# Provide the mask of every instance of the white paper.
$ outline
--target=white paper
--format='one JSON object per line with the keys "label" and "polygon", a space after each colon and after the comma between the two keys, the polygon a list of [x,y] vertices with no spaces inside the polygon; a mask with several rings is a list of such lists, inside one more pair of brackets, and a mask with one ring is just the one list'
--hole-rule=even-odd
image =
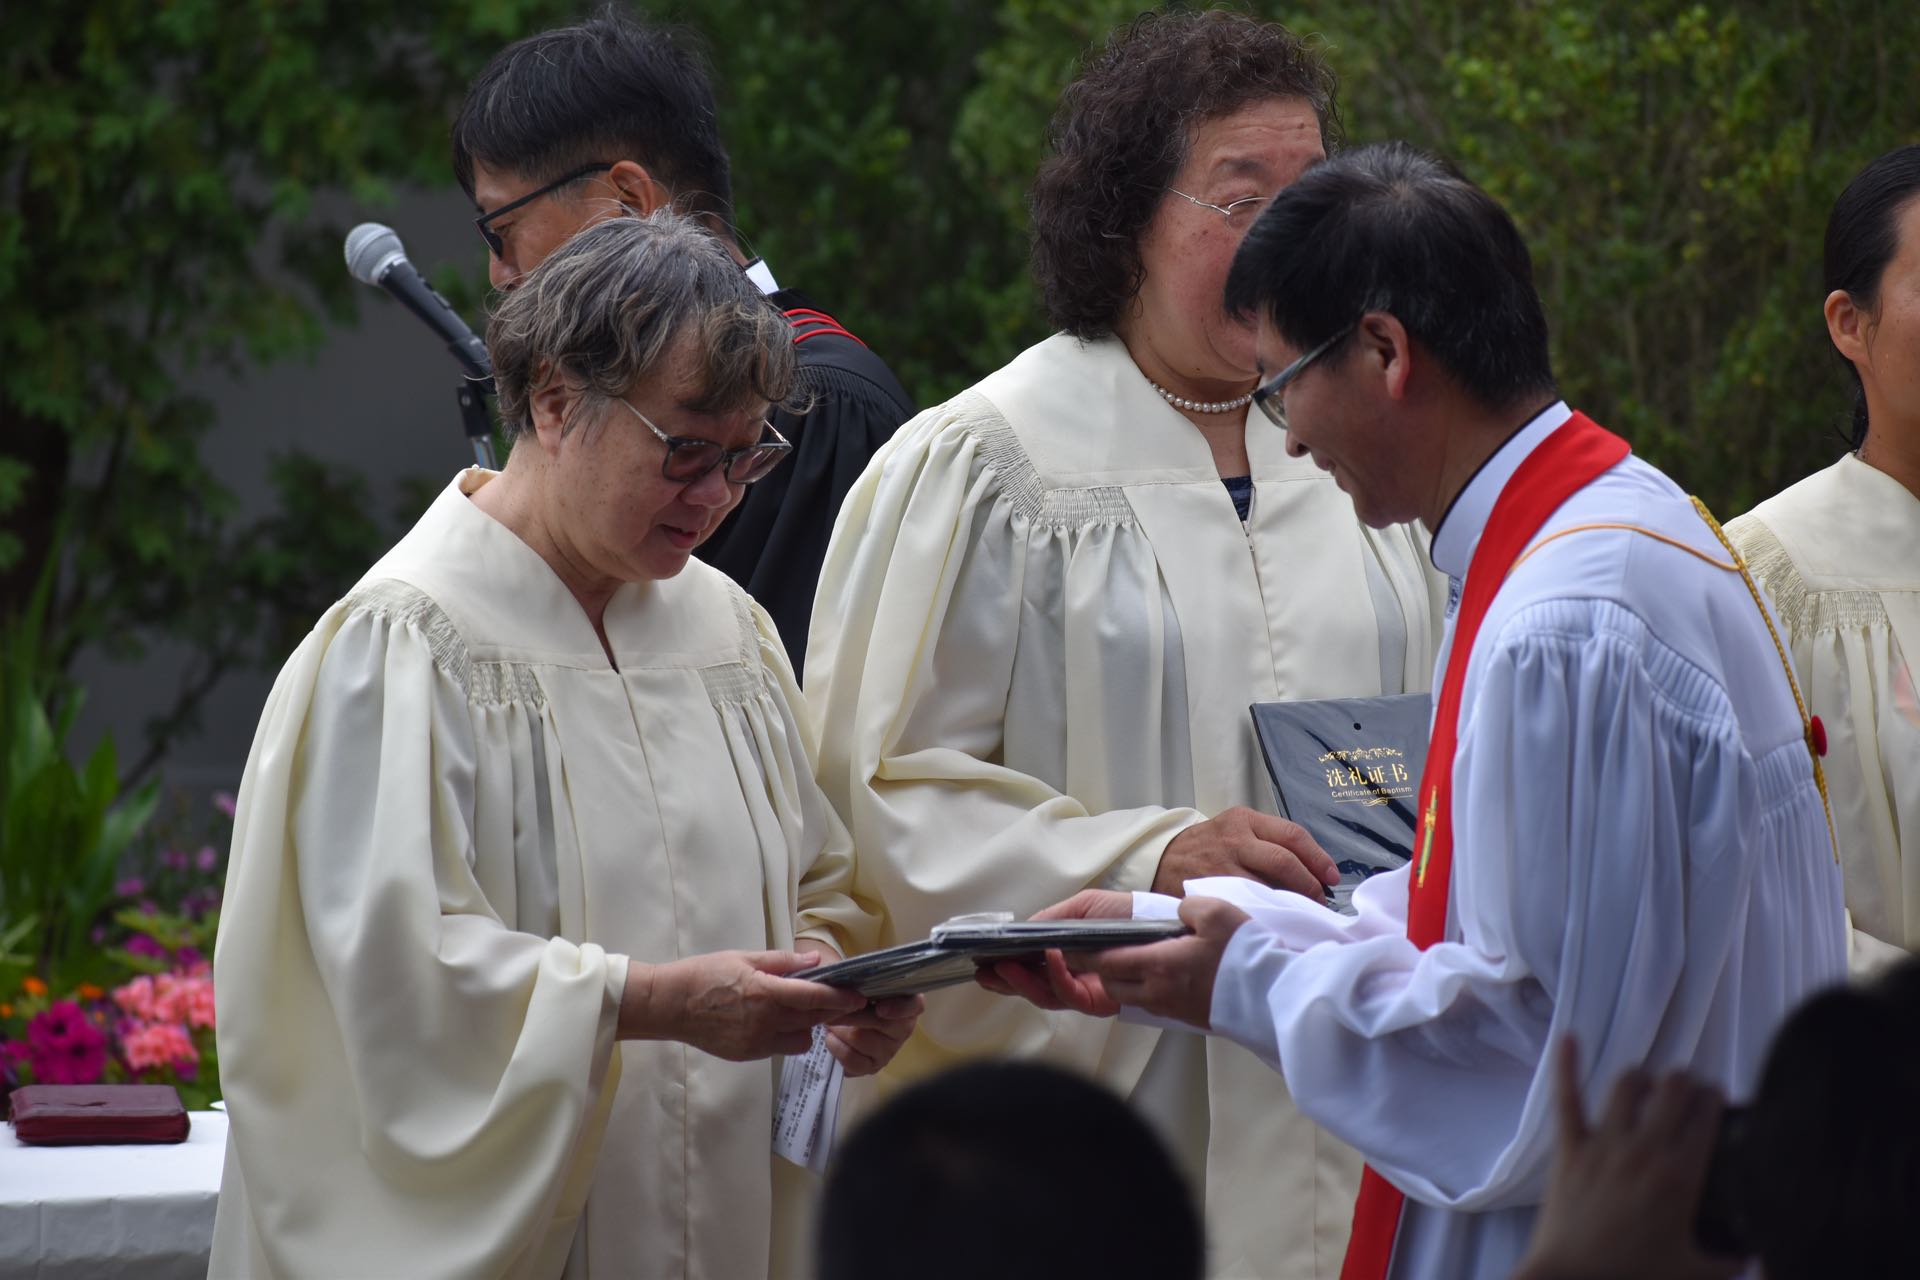
{"label": "white paper", "polygon": [[773,1153],[795,1164],[822,1173],[832,1153],[841,1089],[844,1077],[841,1065],[827,1047],[824,1027],[813,1028],[813,1045],[805,1055],[788,1055],[783,1064],[773,1121]]}

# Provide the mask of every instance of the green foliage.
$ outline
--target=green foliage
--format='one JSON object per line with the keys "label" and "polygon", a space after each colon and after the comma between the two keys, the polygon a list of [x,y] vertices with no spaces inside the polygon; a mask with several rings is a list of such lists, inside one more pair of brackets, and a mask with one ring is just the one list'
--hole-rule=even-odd
{"label": "green foliage", "polygon": [[[201,457],[211,409],[181,387],[183,373],[208,365],[233,369],[311,351],[329,323],[352,318],[356,288],[340,265],[341,217],[317,214],[323,192],[346,192],[355,212],[387,200],[398,183],[445,183],[446,123],[470,76],[500,44],[565,12],[551,0],[436,1],[343,7],[314,0],[83,0],[72,4],[7,6],[0,50],[0,412],[0,617],[17,612],[50,556],[54,525],[69,518],[74,535],[48,611],[47,662],[61,673],[83,645],[104,640],[124,657],[165,636],[193,647],[201,657],[133,773],[151,763],[169,736],[190,726],[199,696],[235,662],[279,660],[291,630],[305,625],[378,551],[353,478],[305,491],[322,473],[294,457],[281,464],[278,514],[248,527]],[[311,545],[312,519],[324,520],[322,545]]]}
{"label": "green foliage", "polygon": [[[1339,73],[1349,141],[1403,138],[1448,156],[1513,210],[1533,249],[1567,394],[1728,515],[1833,459],[1849,393],[1824,336],[1818,259],[1826,212],[1847,178],[1869,159],[1920,134],[1920,105],[1902,76],[1920,42],[1920,6],[1852,0],[1745,0],[1737,5],[1638,0],[1483,5],[1460,0],[1374,0],[1329,7],[1253,6],[1302,33],[1318,34]],[[735,156],[743,228],[783,276],[811,289],[889,357],[921,404],[947,397],[1044,333],[1025,271],[1025,190],[1040,157],[1045,123],[1081,52],[1140,7],[1112,0],[1003,0],[991,8],[906,0],[855,23],[797,0],[721,1],[682,11],[709,35],[724,84],[722,118]]]}
{"label": "green foliage", "polygon": [[114,877],[122,857],[154,808],[155,783],[122,798],[112,742],[104,739],[78,770],[69,760],[65,744],[78,699],[68,698],[48,714],[44,668],[39,652],[50,574],[44,576],[24,615],[10,624],[0,656],[0,968],[33,971],[58,978],[92,951],[90,931],[113,896]]}
{"label": "green foliage", "polygon": [[1837,456],[1850,396],[1824,333],[1820,260],[1826,214],[1844,184],[1868,160],[1920,134],[1920,105],[1901,79],[1920,43],[1920,6],[1839,0],[1748,0],[1736,5],[1640,0],[1495,6],[1386,0],[1319,11],[1295,27],[1324,31],[1343,78],[1350,133],[1359,140],[1399,136],[1447,155],[1509,208],[1528,238],[1556,339],[1556,364],[1570,399],[1628,436],[1638,450],[1694,488],[1717,510],[1732,515]]}

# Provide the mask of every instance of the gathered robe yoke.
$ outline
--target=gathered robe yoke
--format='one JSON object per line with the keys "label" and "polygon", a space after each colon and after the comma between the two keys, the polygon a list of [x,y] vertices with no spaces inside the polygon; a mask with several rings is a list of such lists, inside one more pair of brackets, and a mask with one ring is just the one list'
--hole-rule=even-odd
{"label": "gathered robe yoke", "polygon": [[1829,746],[1825,764],[1851,917],[1850,966],[1856,974],[1870,973],[1920,948],[1920,665],[1920,498],[1888,474],[1848,453],[1832,466],[1800,481],[1726,526],[1779,615],[1813,713],[1823,721]]}
{"label": "gathered robe yoke", "polygon": [[770,623],[737,586],[697,561],[671,580],[621,586],[603,618],[616,668],[580,606],[539,556],[465,496],[492,477],[476,470],[460,475],[401,542],[325,615],[284,667],[263,714],[243,781],[215,964],[220,1061],[232,1126],[213,1244],[212,1276],[751,1277],[786,1268],[772,1239],[776,1175],[769,1155],[776,1063],[728,1063],[679,1043],[614,1041],[629,959],[660,963],[713,950],[787,948],[799,933],[846,949],[874,924],[853,900],[847,835],[813,781],[798,695]]}
{"label": "gathered robe yoke", "polygon": [[[1453,773],[1453,865],[1445,939],[1422,951],[1406,936],[1410,864],[1361,885],[1353,918],[1237,880],[1189,880],[1186,893],[1230,899],[1251,915],[1224,951],[1214,989],[1211,1026],[1279,1068],[1309,1115],[1355,1147],[1407,1197],[1391,1259],[1395,1280],[1505,1280],[1522,1256],[1536,1217],[1555,1136],[1553,1048],[1566,1033],[1578,1036],[1583,1093],[1592,1114],[1625,1069],[1685,1069],[1746,1101],[1783,1018],[1809,995],[1845,976],[1841,880],[1799,712],[1761,611],[1716,536],[1667,477],[1630,455],[1568,500],[1546,522],[1500,588],[1474,642],[1464,684]],[[1435,564],[1461,578],[1505,479],[1568,413],[1560,404],[1520,432],[1470,484],[1434,536]],[[1135,914],[1167,915],[1177,903],[1143,893]]]}
{"label": "gathered robe yoke", "polygon": [[[860,893],[886,905],[885,941],[913,941],[953,914],[1005,908],[1023,916],[1090,886],[1148,889],[1167,842],[1187,827],[1235,805],[1276,810],[1247,709],[1253,701],[1425,690],[1441,601],[1418,531],[1364,529],[1343,492],[1309,460],[1287,457],[1284,434],[1256,415],[1246,426],[1254,496],[1243,527],[1202,435],[1155,393],[1117,340],[1083,343],[1062,334],[1042,342],[961,396],[912,420],[877,456],[845,503],[822,574],[809,645],[808,692],[821,732],[822,783],[855,833]],[[1202,1184],[1215,1276],[1332,1277],[1343,1253],[1359,1162],[1300,1117],[1275,1074],[1234,1045],[1054,1012],[968,988],[935,993],[912,1041],[872,1088],[880,1092],[962,1059],[998,1054],[1043,1059],[1087,1071],[1142,1103]]]}

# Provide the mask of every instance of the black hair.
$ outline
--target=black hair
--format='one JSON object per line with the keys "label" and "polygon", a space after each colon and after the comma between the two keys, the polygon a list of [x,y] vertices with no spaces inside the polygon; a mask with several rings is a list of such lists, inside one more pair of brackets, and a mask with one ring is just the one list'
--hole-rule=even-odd
{"label": "black hair", "polygon": [[1031,267],[1047,314],[1053,325],[1086,341],[1106,336],[1144,281],[1139,245],[1184,158],[1192,128],[1258,102],[1293,98],[1308,101],[1320,121],[1323,144],[1330,147],[1338,127],[1335,74],[1314,48],[1279,25],[1230,11],[1173,11],[1144,14],[1087,55],[1077,78],[1063,92],[1048,132],[1048,151],[1029,193],[1032,228]]}
{"label": "black hair", "polygon": [[[1920,194],[1920,144],[1908,144],[1883,155],[1866,166],[1849,183],[1834,204],[1827,225],[1824,244],[1825,294],[1844,289],[1859,309],[1871,313],[1878,310],[1880,285],[1885,270],[1898,252],[1898,219],[1905,204]],[[1865,441],[1869,423],[1864,387],[1852,362],[1840,357],[1854,383],[1855,396],[1849,441],[1856,452]]]}
{"label": "black hair", "polygon": [[1911,1221],[1920,1200],[1920,958],[1908,957],[1869,985],[1837,988],[1810,999],[1787,1020],[1773,1044],[1750,1115],[1738,1193],[1767,1280],[1811,1280],[1831,1276],[1920,1275],[1920,1246]]}
{"label": "black hair", "polygon": [[1121,1280],[1199,1280],[1204,1268],[1203,1234],[1191,1195],[1162,1143],[1123,1101],[1099,1085],[1059,1069],[1030,1063],[990,1062],[965,1066],[905,1090],[860,1126],[843,1145],[828,1173],[816,1238],[816,1280],[876,1280],[909,1272],[918,1280],[1055,1280],[1063,1276],[1101,1276]]}
{"label": "black hair", "polygon": [[732,236],[732,196],[729,158],[720,137],[713,85],[691,32],[644,23],[611,5],[585,22],[524,38],[498,53],[475,79],[452,127],[452,159],[455,177],[471,197],[476,163],[542,184],[586,165],[635,159],[673,193],[675,207]]}
{"label": "black hair", "polygon": [[1515,224],[1498,203],[1445,162],[1399,142],[1356,147],[1314,167],[1278,195],[1252,226],[1237,253],[1227,281],[1225,305],[1236,316],[1265,315],[1292,347],[1309,349],[1337,335],[1370,309],[1391,313],[1483,406],[1505,409],[1523,397],[1554,390],[1544,309],[1534,286],[1530,256]]}

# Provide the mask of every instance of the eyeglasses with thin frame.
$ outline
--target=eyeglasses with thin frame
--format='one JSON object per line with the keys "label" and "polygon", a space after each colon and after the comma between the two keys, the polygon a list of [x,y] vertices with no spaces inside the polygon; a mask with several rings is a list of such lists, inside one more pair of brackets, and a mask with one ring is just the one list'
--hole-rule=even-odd
{"label": "eyeglasses with thin frame", "polygon": [[1282,403],[1282,392],[1316,361],[1357,329],[1360,321],[1356,319],[1282,369],[1255,389],[1252,394],[1254,403],[1272,423],[1285,430],[1288,426]]}
{"label": "eyeglasses with thin frame", "polygon": [[1205,201],[1174,188],[1166,187],[1165,191],[1179,196],[1202,208],[1218,213],[1232,226],[1239,227],[1249,224],[1263,206],[1271,201],[1272,196],[1252,196],[1235,200],[1224,206]]}
{"label": "eyeglasses with thin frame", "polygon": [[749,485],[765,477],[793,450],[793,446],[766,420],[762,424],[769,439],[764,437],[754,444],[730,450],[711,440],[672,436],[663,431],[644,414],[623,398],[620,403],[642,421],[668,449],[662,463],[662,476],[676,483],[693,483],[721,467],[725,479],[732,484]]}
{"label": "eyeglasses with thin frame", "polygon": [[612,163],[593,163],[581,167],[525,195],[482,214],[474,219],[476,228],[495,258],[504,258],[504,239],[490,226],[493,221],[590,174],[608,171],[614,167]]}

